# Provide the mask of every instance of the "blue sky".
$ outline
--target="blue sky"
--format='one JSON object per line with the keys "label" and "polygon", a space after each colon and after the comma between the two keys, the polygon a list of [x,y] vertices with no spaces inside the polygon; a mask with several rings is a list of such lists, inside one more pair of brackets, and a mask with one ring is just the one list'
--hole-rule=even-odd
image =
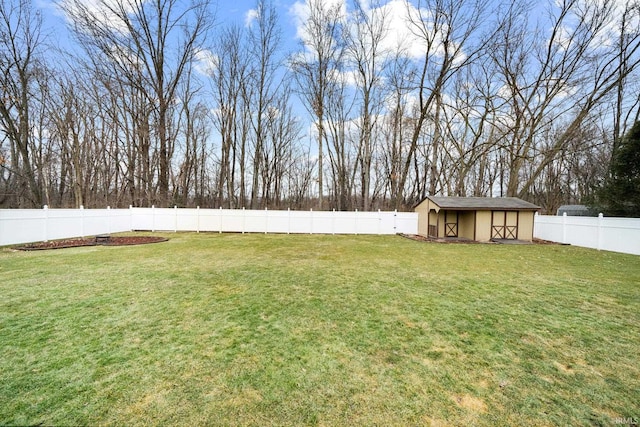
{"label": "blue sky", "polygon": [[[47,0],[36,0],[35,6],[42,11],[43,17],[44,31],[47,36],[47,41],[54,46],[64,49],[69,49],[73,44],[71,35],[66,27],[66,23],[63,13],[57,9],[55,1]],[[251,10],[256,7],[256,0],[240,0],[228,1],[220,0],[222,1],[212,3],[216,11],[216,27],[224,26],[231,23],[245,24]],[[292,47],[295,47],[295,42],[296,30],[294,22],[294,18],[290,10],[296,1],[279,1],[277,0],[273,3],[276,8],[278,15],[280,19],[283,36],[283,41]]]}
{"label": "blue sky", "polygon": [[[305,11],[305,0],[273,0],[273,4],[279,17],[284,51],[290,52],[299,47],[300,39],[300,27],[304,19]],[[70,41],[71,36],[65,25],[65,19],[61,11],[57,8],[55,0],[36,0],[36,6],[42,11],[44,19],[44,27],[49,42],[54,46],[62,48],[63,50],[72,48],[75,44]],[[217,1],[211,0],[216,12],[216,27],[221,27],[233,23],[245,25],[252,15],[250,11],[256,7],[256,0],[237,0],[231,1],[221,0]],[[405,21],[406,9],[406,0],[389,0],[382,1],[386,16],[391,19],[388,37],[390,44],[396,44],[399,38],[408,37],[408,29]],[[321,0],[326,4],[337,4],[344,10],[349,1],[341,0]],[[86,4],[97,3],[97,0],[86,0]],[[370,2],[366,0],[362,0],[363,5],[367,6]],[[416,44],[409,43],[411,49],[416,49]],[[409,1],[413,4],[419,3],[417,1]]]}
{"label": "blue sky", "polygon": [[[388,23],[388,31],[385,37],[385,48],[392,52],[401,42],[407,46],[406,52],[409,57],[417,59],[424,55],[424,40],[415,37],[407,24],[407,8],[413,13],[418,13],[415,6],[421,3],[417,0],[409,0],[409,8],[406,0],[382,0],[375,3],[381,3]],[[282,33],[282,40],[281,53],[289,53],[300,49],[300,43],[301,27],[304,20],[306,0],[272,0],[280,21]],[[44,29],[49,43],[64,50],[76,49],[81,54],[80,50],[74,42],[70,41],[71,36],[65,25],[65,19],[62,13],[56,7],[54,0],[35,0],[37,6],[43,13],[44,19]],[[252,15],[251,11],[256,7],[256,0],[235,0],[231,1],[223,0],[211,0],[216,10],[215,28],[212,32],[212,38],[216,37],[216,31],[230,24],[246,25]],[[535,20],[548,18],[548,11],[558,4],[559,0],[536,1],[529,12],[530,25],[535,26]],[[320,0],[326,5],[338,5],[344,9],[347,4],[352,5],[350,0]],[[613,0],[620,11],[626,0]],[[606,0],[577,0],[586,4],[592,2],[599,3]],[[373,2],[369,0],[361,0],[365,8]],[[89,4],[98,2],[100,0],[84,0]],[[492,4],[497,5],[500,0],[490,0]],[[54,56],[57,52],[49,50]],[[428,12],[423,12],[424,16],[428,16]],[[489,25],[486,21],[482,25]],[[306,115],[301,111],[301,116]]]}
{"label": "blue sky", "polygon": [[[299,43],[299,28],[304,18],[306,0],[272,0],[280,20],[285,50],[290,51]],[[69,40],[70,36],[65,26],[65,19],[61,12],[57,9],[55,0],[35,0],[35,4],[43,13],[45,30],[51,43],[64,48],[70,46]],[[216,12],[216,26],[220,27],[231,23],[246,24],[250,11],[256,7],[256,0],[211,0]],[[406,23],[407,0],[382,0],[375,3],[382,3],[386,16],[390,18],[388,38],[392,39],[391,44],[403,37],[408,37],[408,29]],[[530,16],[545,16],[549,8],[557,4],[559,0],[533,1]],[[352,2],[348,0],[321,0],[325,4],[330,5],[334,4],[344,8]],[[620,11],[628,0],[612,0]],[[588,4],[593,2],[600,3],[606,0],[580,0]],[[415,0],[409,0],[412,8],[422,2]],[[366,9],[371,2],[371,0],[361,0]],[[86,0],[86,4],[97,3],[99,0]],[[491,0],[490,4],[498,4],[499,0]],[[410,48],[416,48],[415,44]]]}

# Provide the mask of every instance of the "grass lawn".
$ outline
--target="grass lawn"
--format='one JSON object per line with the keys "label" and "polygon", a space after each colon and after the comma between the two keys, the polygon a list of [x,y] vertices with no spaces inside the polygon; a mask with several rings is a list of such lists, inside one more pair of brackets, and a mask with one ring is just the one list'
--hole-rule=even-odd
{"label": "grass lawn", "polygon": [[566,246],[450,245],[417,242],[395,236],[256,235],[169,233],[170,242],[130,247],[92,247],[21,253],[0,247],[0,424],[89,425],[380,425],[611,425],[640,419],[640,257]]}

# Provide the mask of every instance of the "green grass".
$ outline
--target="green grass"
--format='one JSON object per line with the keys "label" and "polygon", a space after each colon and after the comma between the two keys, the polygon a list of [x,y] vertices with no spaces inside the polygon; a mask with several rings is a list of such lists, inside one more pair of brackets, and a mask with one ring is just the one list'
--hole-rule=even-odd
{"label": "green grass", "polygon": [[168,234],[170,242],[132,247],[91,247],[25,253],[0,248],[0,424],[91,425],[429,425],[611,425],[619,419],[640,418],[640,257],[564,246],[448,245],[416,242],[395,236],[368,236]]}

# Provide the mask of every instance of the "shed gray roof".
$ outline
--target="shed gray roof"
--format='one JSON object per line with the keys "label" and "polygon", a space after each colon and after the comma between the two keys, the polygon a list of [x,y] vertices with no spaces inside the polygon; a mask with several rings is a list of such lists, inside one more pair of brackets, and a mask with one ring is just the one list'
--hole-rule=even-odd
{"label": "shed gray roof", "polygon": [[442,209],[461,210],[524,210],[535,211],[540,209],[540,207],[515,197],[503,197],[499,198],[481,197],[443,197],[430,196],[426,197]]}

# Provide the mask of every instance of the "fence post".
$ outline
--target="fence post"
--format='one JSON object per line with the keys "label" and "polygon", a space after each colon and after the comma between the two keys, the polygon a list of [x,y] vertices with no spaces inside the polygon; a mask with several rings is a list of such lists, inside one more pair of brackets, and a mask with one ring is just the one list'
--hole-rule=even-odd
{"label": "fence post", "polygon": [[563,212],[562,225],[562,242],[563,244],[567,244],[567,224],[566,226],[567,213],[565,212]]}
{"label": "fence post", "polygon": [[246,213],[244,205],[242,208],[242,234],[245,234],[246,216]]}
{"label": "fence post", "polygon": [[268,232],[268,209],[269,208],[265,207],[265,229],[264,234],[267,234]]}
{"label": "fence post", "polygon": [[358,209],[355,209],[354,220],[354,231],[357,236],[358,233]]}
{"label": "fence post", "polygon": [[335,222],[336,212],[335,207],[332,211],[333,213],[331,217],[331,234],[334,235],[335,235]]}
{"label": "fence post", "polygon": [[601,250],[602,248],[602,235],[603,231],[602,229],[604,217],[603,218],[603,213],[599,213],[598,217],[597,230],[597,250]]}
{"label": "fence post", "polygon": [[110,206],[107,206],[107,211],[108,229],[108,234],[111,234],[112,227],[111,225],[112,221],[111,214],[111,210]]}
{"label": "fence post", "polygon": [[397,209],[394,209],[393,222],[393,234],[396,234],[397,232]]}
{"label": "fence post", "polygon": [[381,233],[381,226],[382,220],[381,215],[381,211],[382,210],[378,209],[378,229],[377,234],[380,235]]}
{"label": "fence post", "polygon": [[84,228],[84,206],[82,205],[80,205],[80,230],[81,236],[79,237],[83,238],[85,237]]}
{"label": "fence post", "polygon": [[178,205],[174,205],[174,233],[177,233],[178,214],[177,206]]}
{"label": "fence post", "polygon": [[43,241],[48,242],[48,224],[49,220],[48,209],[48,205],[44,205],[43,207],[44,213],[44,225],[43,229],[44,233],[44,237]]}
{"label": "fence post", "polygon": [[310,212],[310,234],[313,234],[313,210],[311,207]]}
{"label": "fence post", "polygon": [[151,209],[152,217],[152,232],[155,232],[155,205],[152,205]]}
{"label": "fence post", "polygon": [[288,216],[288,223],[287,234],[290,234],[291,222],[291,218],[290,207],[287,208]]}
{"label": "fence post", "polygon": [[200,231],[200,208],[198,205],[196,208],[196,232],[199,233]]}
{"label": "fence post", "polygon": [[133,206],[131,205],[129,205],[129,216],[130,222],[129,220],[130,226],[130,230],[128,231],[133,231]]}
{"label": "fence post", "polygon": [[219,209],[219,234],[223,233],[222,232],[222,223],[223,217],[222,206],[220,206]]}

